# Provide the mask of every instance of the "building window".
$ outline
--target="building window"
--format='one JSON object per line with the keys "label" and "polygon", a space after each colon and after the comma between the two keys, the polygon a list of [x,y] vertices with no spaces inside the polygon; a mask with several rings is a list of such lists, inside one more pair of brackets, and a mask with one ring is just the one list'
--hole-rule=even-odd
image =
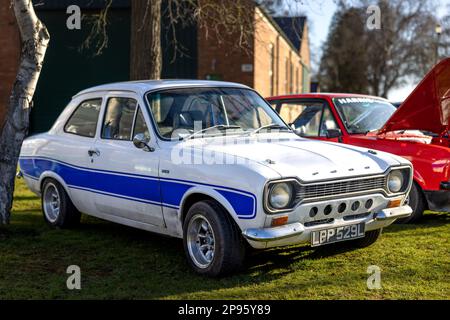
{"label": "building window", "polygon": [[305,93],[306,93],[310,91],[310,83],[309,70],[304,66],[303,65],[302,72],[302,87],[303,85],[302,92]]}
{"label": "building window", "polygon": [[274,88],[275,90],[275,49],[273,44],[270,44],[270,69],[269,73],[270,79],[270,95],[273,96],[275,95]]}
{"label": "building window", "polygon": [[294,91],[294,67],[292,61],[290,61],[290,65],[289,78],[289,93],[293,93]]}
{"label": "building window", "polygon": [[285,60],[285,80],[284,87],[285,93],[288,93],[289,91],[289,86],[288,88],[289,80],[289,61],[287,57]]}

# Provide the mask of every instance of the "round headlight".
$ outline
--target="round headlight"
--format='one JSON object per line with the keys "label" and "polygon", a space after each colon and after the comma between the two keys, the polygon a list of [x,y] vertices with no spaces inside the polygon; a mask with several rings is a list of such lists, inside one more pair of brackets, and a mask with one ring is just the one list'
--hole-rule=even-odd
{"label": "round headlight", "polygon": [[275,209],[282,209],[288,206],[291,201],[292,197],[292,187],[290,184],[283,182],[275,184],[270,190],[269,199],[270,206],[274,208]]}
{"label": "round headlight", "polygon": [[389,192],[394,193],[400,192],[402,189],[404,182],[404,176],[400,170],[395,170],[390,173],[388,177],[388,188]]}

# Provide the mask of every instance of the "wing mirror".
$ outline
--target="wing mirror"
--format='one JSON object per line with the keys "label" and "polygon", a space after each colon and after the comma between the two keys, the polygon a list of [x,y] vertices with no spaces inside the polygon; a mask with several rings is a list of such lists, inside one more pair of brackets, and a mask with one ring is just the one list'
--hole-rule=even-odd
{"label": "wing mirror", "polygon": [[154,148],[149,146],[148,143],[149,143],[149,139],[142,133],[139,134],[136,134],[133,139],[133,143],[136,148],[141,149],[144,151],[148,152],[152,152],[156,150]]}
{"label": "wing mirror", "polygon": [[326,136],[328,139],[337,138],[341,138],[342,136],[342,131],[339,129],[328,129],[326,132]]}
{"label": "wing mirror", "polygon": [[306,127],[302,126],[298,128],[296,127],[294,123],[290,123],[289,126],[293,129],[294,133],[295,133],[300,136],[304,136],[305,132],[305,128]]}

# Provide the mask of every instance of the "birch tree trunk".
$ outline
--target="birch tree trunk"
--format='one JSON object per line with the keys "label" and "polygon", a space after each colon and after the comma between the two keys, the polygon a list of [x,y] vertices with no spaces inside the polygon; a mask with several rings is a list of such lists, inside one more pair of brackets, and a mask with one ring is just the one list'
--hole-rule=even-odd
{"label": "birch tree trunk", "polygon": [[46,28],[36,15],[31,0],[13,0],[12,3],[18,27],[20,32],[22,48],[19,68],[8,104],[8,108],[6,118],[0,136],[0,224],[8,224],[12,205],[16,170],[21,147],[24,139],[27,134],[29,126],[29,118],[31,103],[42,66],[46,50],[50,39],[49,34]]}
{"label": "birch tree trunk", "polygon": [[131,35],[130,70],[130,80],[137,80],[160,79],[162,67],[161,32],[161,0],[132,0],[131,4],[132,8],[131,19]]}

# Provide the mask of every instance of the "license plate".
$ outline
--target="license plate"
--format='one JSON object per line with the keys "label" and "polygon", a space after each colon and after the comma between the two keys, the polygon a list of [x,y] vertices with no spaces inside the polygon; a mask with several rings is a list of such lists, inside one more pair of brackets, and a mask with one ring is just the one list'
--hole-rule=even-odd
{"label": "license plate", "polygon": [[358,223],[360,224],[355,224],[332,228],[314,231],[312,231],[311,236],[311,246],[313,247],[338,242],[360,238],[364,237],[365,231],[365,223]]}

